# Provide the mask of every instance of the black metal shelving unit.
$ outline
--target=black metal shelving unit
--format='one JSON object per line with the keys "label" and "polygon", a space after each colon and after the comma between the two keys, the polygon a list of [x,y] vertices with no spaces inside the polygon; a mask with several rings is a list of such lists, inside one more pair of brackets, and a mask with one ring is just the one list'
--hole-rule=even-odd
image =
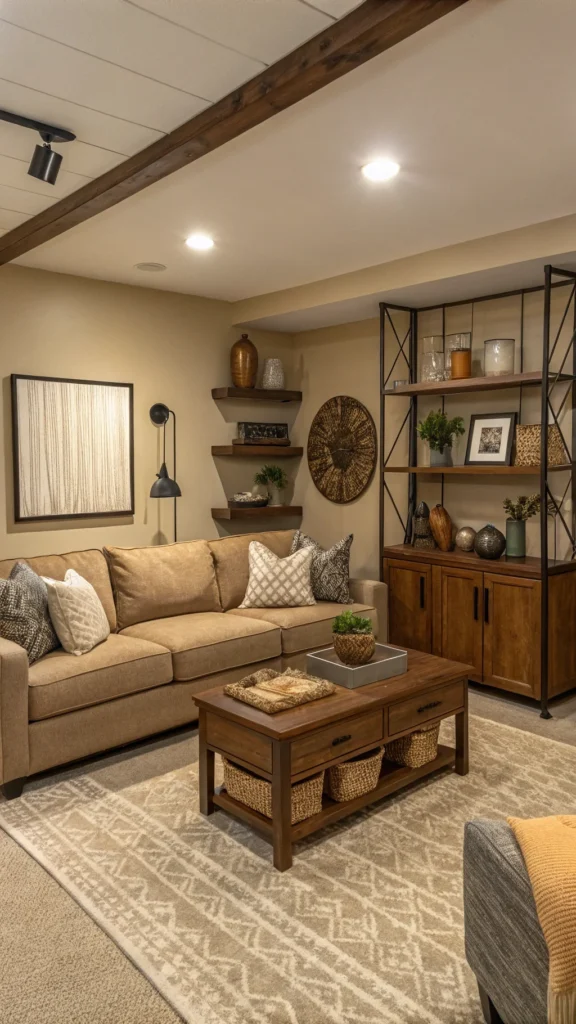
{"label": "black metal shelving unit", "polygon": [[[442,337],[446,337],[446,309],[454,307],[470,307],[472,340],[474,331],[474,310],[477,305],[484,302],[518,296],[520,328],[520,373],[514,377],[530,377],[524,372],[525,296],[535,292],[543,292],[544,305],[541,373],[531,375],[538,379],[513,381],[506,386],[519,389],[519,422],[521,422],[523,391],[526,386],[541,386],[541,452],[539,478],[543,510],[553,506],[555,538],[558,526],[564,530],[571,549],[570,561],[576,570],[576,542],[574,528],[576,501],[576,477],[574,462],[576,458],[576,272],[547,265],[544,269],[544,285],[491,294],[430,306],[415,308],[384,302],[380,303],[380,459],[379,534],[380,572],[382,578],[385,541],[385,499],[387,495],[404,532],[404,544],[410,544],[412,537],[412,518],[418,499],[418,473],[407,470],[408,491],[407,514],[405,520],[387,482],[390,459],[404,433],[408,431],[408,467],[417,467],[417,445],[418,399],[427,395],[409,394],[409,408],[392,442],[388,443],[386,428],[386,401],[403,396],[402,388],[397,393],[388,386],[394,375],[408,378],[411,385],[417,384],[418,358],[418,318],[422,313],[439,312],[442,318]],[[548,514],[540,515],[541,603],[541,718],[551,718],[548,706],[548,662],[549,642],[548,585],[551,572]],[[565,469],[569,479],[560,502],[552,495],[548,458],[548,432],[552,424],[558,428],[569,459]],[[552,294],[556,288],[569,290],[560,312],[560,323],[557,329],[552,329]],[[568,322],[571,328],[571,336],[559,368],[553,371],[552,365],[563,330]],[[567,440],[559,419],[569,399],[571,404],[571,436]],[[437,387],[431,393],[440,397],[443,412],[446,398],[459,390]],[[566,391],[556,411],[551,403],[557,388],[566,384]],[[386,351],[389,337],[396,348],[390,367],[386,370]],[[563,507],[569,493],[571,500],[570,516],[565,516]],[[444,499],[444,473],[440,473],[441,503]],[[494,387],[502,387],[496,377]],[[487,383],[485,390],[492,390]]]}

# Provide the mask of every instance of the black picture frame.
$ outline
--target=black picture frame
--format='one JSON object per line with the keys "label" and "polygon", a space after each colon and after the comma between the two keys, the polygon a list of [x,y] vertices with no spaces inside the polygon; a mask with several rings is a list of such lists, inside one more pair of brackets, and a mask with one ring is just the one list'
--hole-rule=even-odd
{"label": "black picture frame", "polygon": [[[57,377],[23,374],[11,374],[12,461],[13,465],[14,523],[26,523],[40,521],[112,518],[135,515],[134,446],[134,385],[130,383]],[[130,501],[129,508],[120,510],[26,516],[22,514],[21,502],[19,456],[18,380],[43,381],[57,383],[122,388],[127,389],[129,397],[129,479]]]}
{"label": "black picture frame", "polygon": [[[517,416],[516,412],[472,414],[470,419],[465,460],[465,465],[476,466],[484,465],[489,466],[511,466],[512,454],[516,428]],[[500,420],[509,423],[509,429],[504,456],[496,459],[478,458],[474,458],[471,449],[475,426],[477,421],[488,420]]]}

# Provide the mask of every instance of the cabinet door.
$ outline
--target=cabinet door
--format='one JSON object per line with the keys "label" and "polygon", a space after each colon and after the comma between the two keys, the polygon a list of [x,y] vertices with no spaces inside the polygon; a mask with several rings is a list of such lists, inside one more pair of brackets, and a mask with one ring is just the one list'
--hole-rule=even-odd
{"label": "cabinet door", "polygon": [[482,676],[483,644],[483,573],[470,570],[443,567],[441,579],[441,607],[442,611],[441,634],[441,656],[473,666],[474,672],[469,674],[474,678]]}
{"label": "cabinet door", "polygon": [[483,613],[484,621],[484,683],[536,698],[540,696],[540,581],[484,573]]}
{"label": "cabinet door", "polygon": [[408,647],[430,653],[432,640],[431,568],[428,564],[391,559],[387,561],[386,572],[389,589],[389,638],[391,643],[404,647]]}

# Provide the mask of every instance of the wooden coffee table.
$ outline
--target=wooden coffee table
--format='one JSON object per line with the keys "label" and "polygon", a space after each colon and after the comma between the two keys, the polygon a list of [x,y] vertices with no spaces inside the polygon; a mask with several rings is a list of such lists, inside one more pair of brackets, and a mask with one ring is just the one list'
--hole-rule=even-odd
{"label": "wooden coffee table", "polygon": [[[281,872],[292,866],[292,847],[298,840],[443,768],[452,767],[460,776],[468,773],[468,677],[472,667],[420,652],[409,650],[407,673],[354,690],[339,687],[334,695],[271,716],[224,694],[222,686],[194,696],[200,712],[200,811],[207,816],[220,807],[256,829],[272,842],[274,865]],[[384,761],[380,780],[375,790],[342,804],[324,796],[322,812],[291,826],[291,785],[376,746],[453,715],[456,719],[456,748],[440,746],[435,760],[415,770]],[[214,788],[214,756],[216,752],[272,783],[272,819],[268,818]]]}

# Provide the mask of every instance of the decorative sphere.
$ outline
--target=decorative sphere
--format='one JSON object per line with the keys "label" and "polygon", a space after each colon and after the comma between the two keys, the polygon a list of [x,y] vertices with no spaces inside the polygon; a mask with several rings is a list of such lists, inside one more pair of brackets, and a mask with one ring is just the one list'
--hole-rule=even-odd
{"label": "decorative sphere", "polygon": [[474,540],[477,532],[470,526],[466,526],[459,529],[456,534],[455,541],[456,547],[463,551],[469,552],[474,549]]}
{"label": "decorative sphere", "polygon": [[492,559],[498,559],[504,551],[506,546],[506,540],[504,535],[496,528],[492,524],[488,524],[476,534],[474,541],[474,550],[481,558]]}

